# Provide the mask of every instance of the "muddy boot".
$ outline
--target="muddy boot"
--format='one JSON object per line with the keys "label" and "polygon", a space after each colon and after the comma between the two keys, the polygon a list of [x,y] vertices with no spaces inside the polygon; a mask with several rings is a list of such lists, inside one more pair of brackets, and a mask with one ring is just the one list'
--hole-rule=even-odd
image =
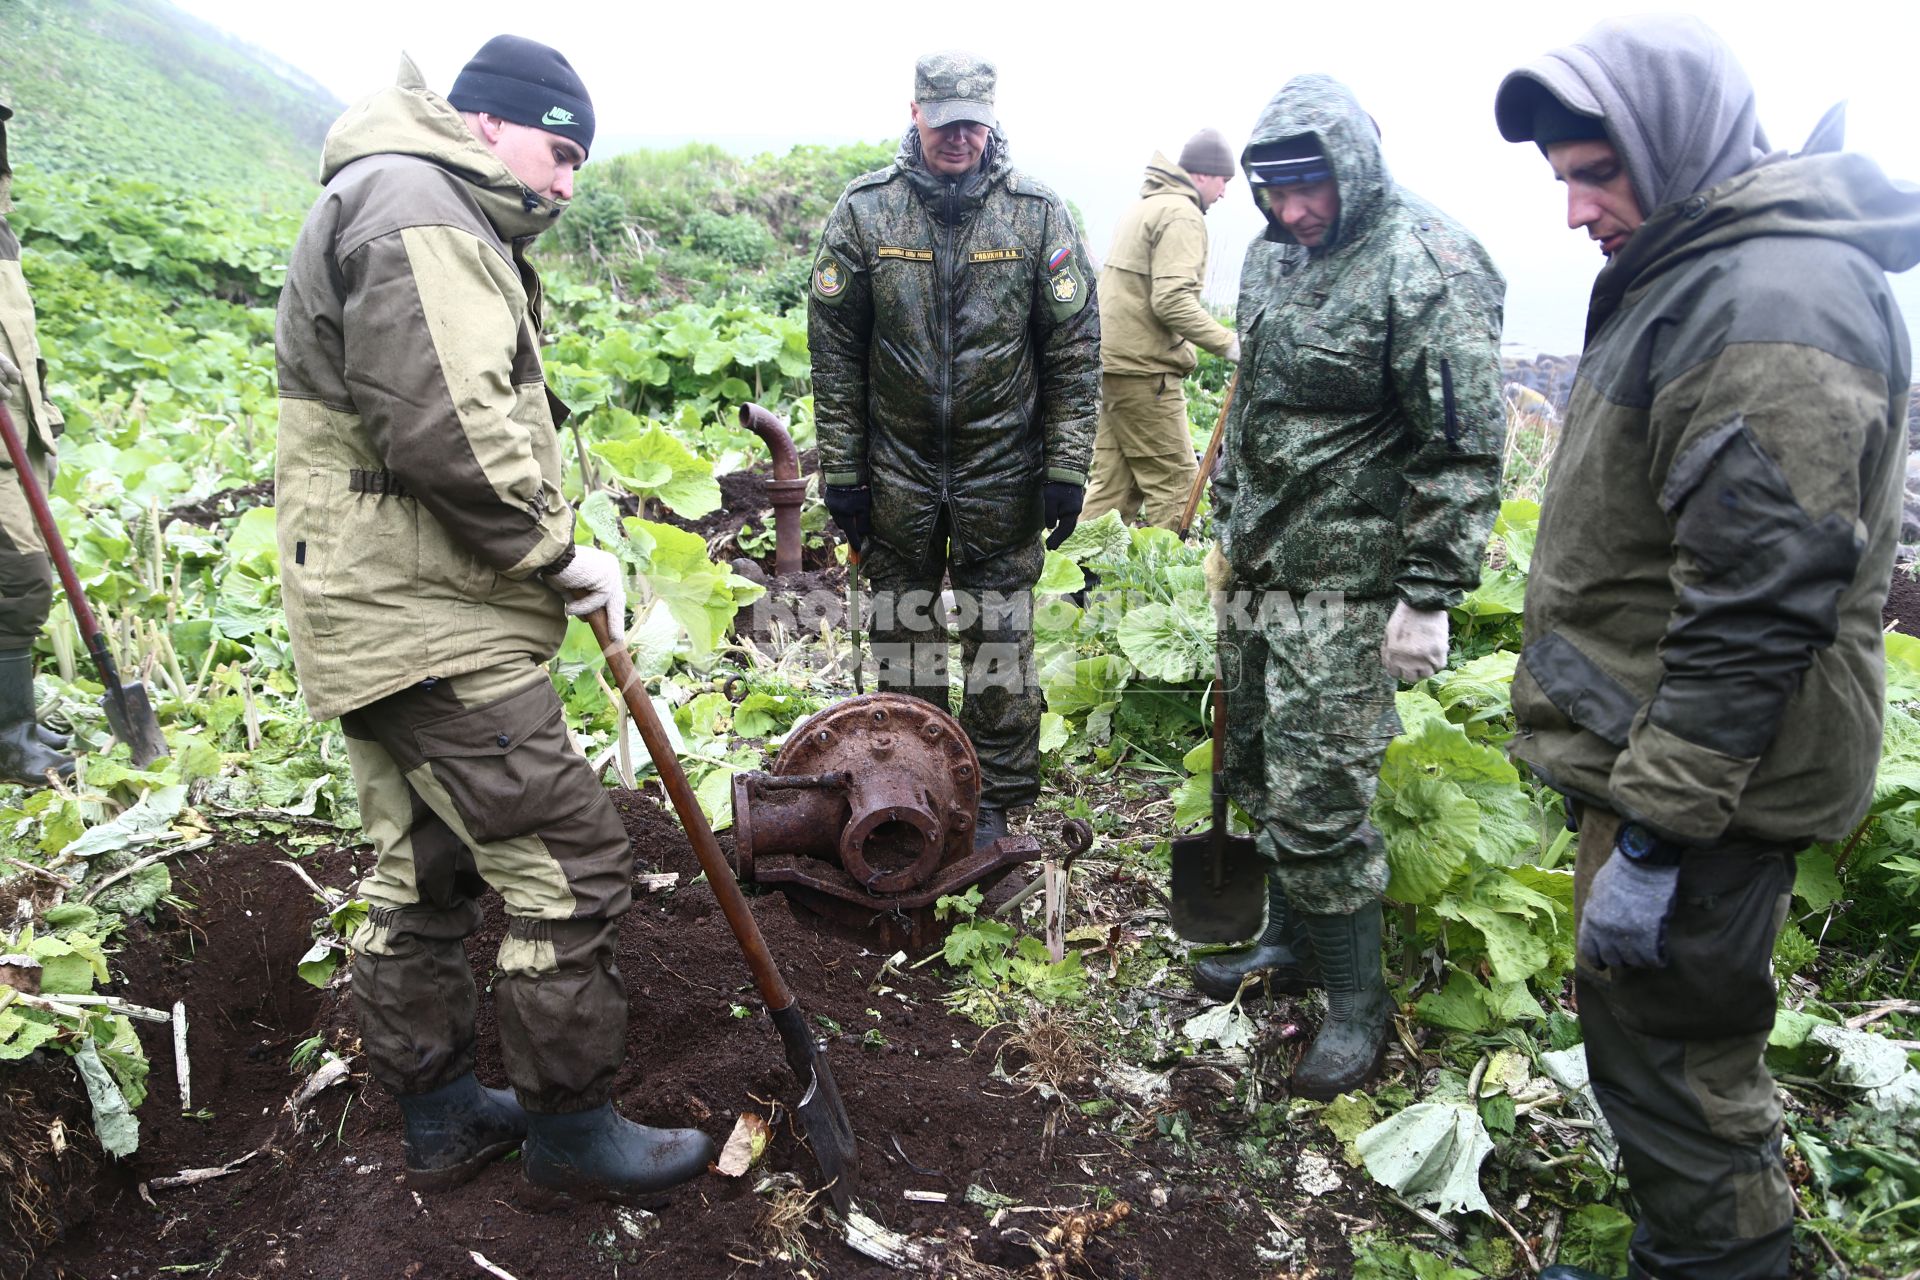
{"label": "muddy boot", "polygon": [[64,752],[71,744],[71,734],[60,732],[42,723],[35,723],[35,735],[42,744],[56,751]]}
{"label": "muddy boot", "polygon": [[1007,822],[1005,809],[983,805],[979,810],[975,829],[973,846],[976,851],[982,850],[995,841],[1007,834]]}
{"label": "muddy boot", "polygon": [[701,1174],[717,1152],[713,1141],[697,1129],[658,1129],[633,1123],[618,1115],[610,1103],[588,1111],[558,1114],[529,1114],[523,1163],[526,1180],[540,1191],[651,1208],[665,1203],[671,1189]]}
{"label": "muddy boot", "polygon": [[439,1191],[461,1185],[477,1174],[486,1164],[516,1149],[527,1134],[527,1117],[510,1090],[484,1088],[470,1072],[428,1093],[395,1096],[405,1120],[406,1181],[409,1186],[422,1191]]}
{"label": "muddy boot", "polygon": [[1327,991],[1328,1009],[1325,1020],[1289,1080],[1294,1095],[1326,1101],[1368,1083],[1378,1070],[1391,1028],[1393,1005],[1382,975],[1382,908],[1377,901],[1350,915],[1301,914]]}
{"label": "muddy boot", "polygon": [[33,692],[31,651],[26,649],[0,651],[0,780],[45,787],[50,769],[63,779],[72,776],[75,760],[52,749],[40,739]]}
{"label": "muddy boot", "polygon": [[1231,1001],[1248,974],[1263,974],[1262,985],[1269,991],[1298,994],[1321,984],[1312,961],[1313,952],[1299,914],[1291,910],[1278,877],[1269,874],[1266,925],[1253,945],[1208,956],[1195,963],[1192,976],[1194,986],[1212,999]]}

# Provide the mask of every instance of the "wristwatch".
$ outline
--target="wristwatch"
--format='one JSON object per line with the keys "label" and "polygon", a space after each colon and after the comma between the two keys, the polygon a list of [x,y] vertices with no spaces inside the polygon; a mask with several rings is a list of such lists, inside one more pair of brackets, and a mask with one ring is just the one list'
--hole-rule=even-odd
{"label": "wristwatch", "polygon": [[1635,864],[1649,866],[1673,866],[1680,862],[1685,846],[1662,838],[1638,822],[1627,820],[1619,826],[1614,848]]}

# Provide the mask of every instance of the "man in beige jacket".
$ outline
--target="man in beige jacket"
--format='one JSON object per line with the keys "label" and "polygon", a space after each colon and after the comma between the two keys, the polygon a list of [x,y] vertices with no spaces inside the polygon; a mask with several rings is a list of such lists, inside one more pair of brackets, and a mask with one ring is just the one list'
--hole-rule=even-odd
{"label": "man in beige jacket", "polygon": [[1176,165],[1157,152],[1147,168],[1140,199],[1123,219],[1101,273],[1098,290],[1102,338],[1102,400],[1091,479],[1082,521],[1092,520],[1116,508],[1127,519],[1167,528],[1176,527],[1197,470],[1187,419],[1183,379],[1197,365],[1196,345],[1237,362],[1237,336],[1210,317],[1201,299],[1209,245],[1203,216],[1230,183],[1236,161],[1222,134],[1207,128],[1188,140]]}
{"label": "man in beige jacket", "polygon": [[[698,1130],[638,1126],[616,1113],[611,1100],[625,1054],[629,998],[615,960],[618,923],[631,904],[632,849],[617,811],[571,739],[545,666],[564,638],[567,615],[605,610],[616,642],[625,627],[623,574],[611,553],[575,541],[574,512],[560,491],[561,454],[540,354],[540,281],[526,250],[563,213],[594,137],[592,102],[569,62],[551,47],[506,34],[485,44],[442,98],[405,62],[398,83],[347,110],[325,140],[321,192],[294,248],[278,310],[277,532],[291,647],[310,714],[340,720],[375,865],[358,890],[370,910],[353,937],[352,989],[370,1071],[395,1095],[405,1123],[406,1177],[418,1189],[448,1188],[524,1142],[520,1170],[541,1191],[648,1204],[704,1170],[714,1145]],[[478,997],[464,941],[480,927],[488,888],[503,896],[507,923],[490,982],[509,1092],[480,1086],[474,1073]]]}

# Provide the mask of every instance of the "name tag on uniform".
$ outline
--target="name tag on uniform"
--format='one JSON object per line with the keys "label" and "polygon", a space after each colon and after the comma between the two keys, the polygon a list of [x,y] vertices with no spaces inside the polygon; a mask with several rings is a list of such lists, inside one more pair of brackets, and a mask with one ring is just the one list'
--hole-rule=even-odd
{"label": "name tag on uniform", "polygon": [[908,248],[888,245],[881,245],[876,248],[876,256],[882,259],[891,258],[932,263],[935,255],[931,249]]}
{"label": "name tag on uniform", "polygon": [[1024,251],[1017,247],[978,250],[971,252],[968,258],[968,263],[982,263],[1019,260],[1025,256]]}

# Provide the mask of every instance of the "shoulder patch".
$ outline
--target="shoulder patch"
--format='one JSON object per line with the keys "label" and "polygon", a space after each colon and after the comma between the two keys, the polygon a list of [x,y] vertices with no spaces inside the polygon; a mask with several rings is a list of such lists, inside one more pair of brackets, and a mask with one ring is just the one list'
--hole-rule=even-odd
{"label": "shoulder patch", "polygon": [[1072,257],[1072,250],[1070,246],[1060,246],[1049,256],[1046,269],[1050,273],[1059,271]]}
{"label": "shoulder patch", "polygon": [[841,295],[846,286],[846,270],[839,261],[830,255],[823,255],[818,261],[813,276],[813,287],[815,294],[823,299],[832,300]]}
{"label": "shoulder patch", "polygon": [[1068,271],[1061,271],[1050,278],[1049,285],[1052,296],[1056,303],[1069,304],[1075,300],[1079,291],[1079,282],[1075,273]]}

